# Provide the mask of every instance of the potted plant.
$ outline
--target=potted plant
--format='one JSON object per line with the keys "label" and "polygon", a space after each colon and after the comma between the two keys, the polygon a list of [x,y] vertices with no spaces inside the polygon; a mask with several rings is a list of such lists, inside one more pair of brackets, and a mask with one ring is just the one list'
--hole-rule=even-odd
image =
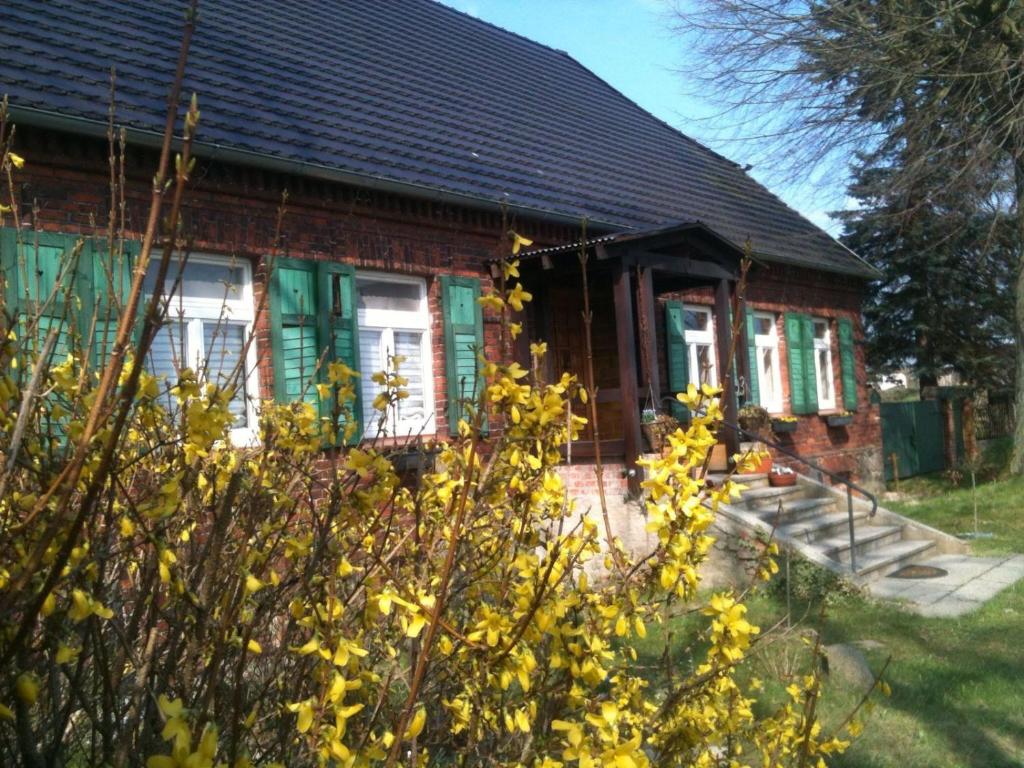
{"label": "potted plant", "polygon": [[667,435],[675,431],[680,425],[678,420],[668,414],[660,413],[652,408],[645,408],[641,413],[641,429],[648,443],[650,450],[655,453],[660,452],[665,444],[665,439]]}
{"label": "potted plant", "polygon": [[839,413],[831,414],[826,417],[827,423],[829,427],[842,427],[852,423],[854,416],[854,412],[846,410]]}
{"label": "potted plant", "polygon": [[768,474],[768,478],[770,486],[775,487],[786,487],[795,486],[797,479],[797,475],[790,467],[774,466]]}
{"label": "potted plant", "polygon": [[758,405],[748,403],[739,410],[737,417],[738,425],[742,430],[750,435],[763,435],[769,431],[771,426],[771,418],[767,410]]}
{"label": "potted plant", "polygon": [[777,416],[771,418],[771,428],[773,433],[778,434],[792,433],[796,431],[798,424],[798,419],[794,416]]}

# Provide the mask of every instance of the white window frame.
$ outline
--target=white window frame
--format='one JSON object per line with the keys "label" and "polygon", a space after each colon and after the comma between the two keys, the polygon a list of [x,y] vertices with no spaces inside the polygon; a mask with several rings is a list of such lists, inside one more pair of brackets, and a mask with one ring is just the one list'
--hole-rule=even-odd
{"label": "white window frame", "polygon": [[[836,408],[836,390],[833,372],[832,335],[831,322],[825,318],[812,318],[815,378],[819,411],[824,410],[831,410]],[[825,383],[825,392],[822,388],[822,374],[819,351],[826,351],[826,358],[824,375]],[[817,331],[819,324],[824,326],[825,330],[824,337],[819,339]]]}
{"label": "white window frame", "polygon": [[[237,296],[228,295],[219,299],[181,296],[177,293],[167,299],[167,312],[165,324],[174,326],[173,333],[176,342],[183,337],[186,343],[186,358],[178,364],[197,370],[206,357],[203,323],[212,321],[227,325],[242,325],[244,339],[250,340],[244,368],[247,426],[230,429],[231,444],[250,447],[259,443],[259,387],[257,342],[253,335],[255,319],[255,309],[251,263],[246,260],[231,256],[202,253],[188,255],[186,266],[198,263],[214,264],[239,269],[242,277]],[[170,290],[178,276],[179,260],[172,256],[164,286],[165,292]],[[151,264],[156,264],[161,257],[159,252],[154,251]]]}
{"label": "white window frame", "polygon": [[[687,349],[688,361],[689,381],[699,387],[701,383],[701,371],[697,349],[697,345],[708,346],[709,353],[708,383],[712,386],[718,386],[718,377],[717,352],[715,343],[714,322],[713,313],[709,307],[688,305],[684,305],[683,309],[684,341]],[[705,315],[707,319],[706,330],[692,330],[686,327],[686,312],[692,312]]]}
{"label": "white window frame", "polygon": [[[356,272],[357,307],[360,280],[367,280],[414,285],[419,289],[419,308],[415,311],[387,310],[357,308],[357,333],[376,330],[382,332],[381,357],[379,366],[370,371],[360,370],[364,413],[373,399],[373,393],[363,388],[363,383],[371,383],[371,375],[386,368],[387,362],[384,357],[388,350],[394,348],[393,331],[421,332],[421,348],[423,399],[424,417],[416,419],[398,419],[394,413],[390,414],[384,428],[387,437],[403,437],[434,434],[436,430],[431,323],[426,280],[419,277],[383,272],[361,270]],[[378,436],[379,420],[375,418],[372,422],[363,425],[363,438],[371,439]],[[399,375],[404,372],[400,366]]]}
{"label": "white window frame", "polygon": [[[754,311],[754,335],[755,359],[758,367],[756,373],[758,377],[760,405],[771,413],[783,413],[783,397],[779,347],[778,324],[776,314]],[[770,361],[770,370],[768,375],[774,397],[768,398],[766,394],[765,376],[761,366],[762,357],[765,350],[769,351]],[[770,334],[757,334],[758,321],[768,321],[770,329]]]}

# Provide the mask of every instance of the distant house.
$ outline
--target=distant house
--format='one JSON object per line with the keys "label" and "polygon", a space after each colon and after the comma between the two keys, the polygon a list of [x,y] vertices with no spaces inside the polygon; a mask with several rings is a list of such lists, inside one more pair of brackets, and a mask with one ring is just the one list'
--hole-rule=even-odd
{"label": "distant house", "polygon": [[[745,316],[726,413],[733,420],[742,401],[759,402],[775,415],[798,415],[798,428],[784,438],[794,450],[838,472],[870,480],[881,476],[879,419],[866,394],[859,309],[872,268],[724,158],[657,119],[566,55],[429,0],[333,0],[304,4],[218,2],[203,3],[187,69],[186,90],[198,92],[202,115],[184,233],[194,244],[181,295],[182,322],[160,332],[151,364],[159,372],[171,372],[175,358],[225,360],[251,329],[257,338],[237,404],[237,438],[252,439],[260,398],[317,398],[308,379],[323,351],[364,372],[384,368],[389,352],[405,355],[411,396],[391,418],[391,433],[446,436],[458,417],[460,396],[475,386],[475,344],[495,352],[498,328],[475,301],[491,284],[494,259],[505,246],[503,218],[536,243],[522,258],[522,282],[535,297],[526,314],[523,341],[548,340],[551,368],[583,372],[579,241],[583,217],[587,228],[600,434],[612,484],[624,486],[642,446],[640,411],[699,381],[720,382],[732,341],[728,320],[732,300]],[[7,92],[26,169],[19,177],[37,275],[51,280],[70,243],[82,235],[93,237],[85,257],[104,263],[102,234],[109,206],[106,130],[111,68],[116,69],[117,121],[129,129],[127,215],[133,236],[142,231],[185,3],[130,0],[7,0],[0,8],[0,92]],[[278,204],[283,189],[290,191],[283,258],[267,276]],[[744,298],[735,296],[742,248],[749,239],[756,260]],[[366,422],[377,385],[364,375],[359,406]],[[214,335],[226,283],[231,284],[227,331]],[[593,432],[572,449],[575,467],[594,454]],[[16,256],[12,231],[0,238],[8,266]],[[827,415],[853,411],[852,424],[830,428]],[[255,306],[269,290],[270,311],[257,322]],[[582,491],[593,473],[566,471]],[[106,302],[102,286],[95,284],[86,303]],[[36,289],[14,284],[17,302]]]}

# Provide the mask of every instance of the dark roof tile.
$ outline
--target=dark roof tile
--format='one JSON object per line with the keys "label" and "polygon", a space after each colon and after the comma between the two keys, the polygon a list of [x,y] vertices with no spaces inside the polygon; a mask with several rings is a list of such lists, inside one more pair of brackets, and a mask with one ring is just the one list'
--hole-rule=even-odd
{"label": "dark roof tile", "polygon": [[[655,118],[565,54],[428,0],[283,0],[273,3],[219,0],[202,4],[184,87],[201,95],[200,141],[267,156],[523,207],[560,216],[587,216],[609,228],[648,228],[676,221],[702,221],[734,243],[751,239],[757,252],[768,258],[870,277],[870,267],[727,160]],[[161,131],[165,96],[173,70],[186,0],[5,0],[0,7],[0,92],[8,92],[12,105],[105,122],[111,65],[117,68],[119,121],[139,130]]]}

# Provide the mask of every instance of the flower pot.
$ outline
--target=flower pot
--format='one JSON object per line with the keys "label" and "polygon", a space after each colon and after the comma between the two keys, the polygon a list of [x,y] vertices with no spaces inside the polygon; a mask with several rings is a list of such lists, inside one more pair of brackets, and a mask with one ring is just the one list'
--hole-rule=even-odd
{"label": "flower pot", "polygon": [[853,419],[853,415],[831,415],[826,417],[828,426],[831,427],[841,427],[846,426],[852,423]]}
{"label": "flower pot", "polygon": [[739,447],[740,456],[750,451],[764,454],[763,455],[758,465],[754,468],[743,474],[764,474],[769,472],[773,464],[772,458],[766,447],[762,442],[754,442],[741,442]]}
{"label": "flower pot", "polygon": [[776,473],[769,473],[768,477],[769,483],[771,487],[791,487],[796,485],[797,477],[795,473],[780,474]]}
{"label": "flower pot", "polygon": [[796,431],[798,425],[798,421],[778,420],[773,420],[771,427],[773,432],[777,434],[792,433]]}
{"label": "flower pot", "polygon": [[709,471],[718,472],[725,472],[729,470],[728,457],[725,445],[720,443],[713,446],[708,467]]}

